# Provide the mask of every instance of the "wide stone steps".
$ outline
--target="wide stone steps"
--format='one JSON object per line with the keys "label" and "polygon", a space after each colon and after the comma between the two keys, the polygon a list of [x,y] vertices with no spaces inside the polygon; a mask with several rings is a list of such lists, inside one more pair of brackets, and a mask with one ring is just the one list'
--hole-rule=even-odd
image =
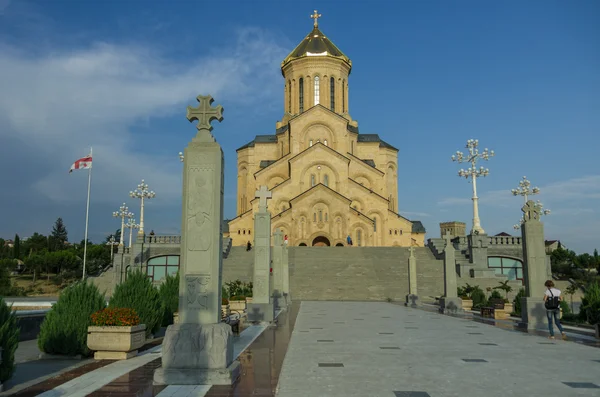
{"label": "wide stone steps", "polygon": [[[403,300],[408,292],[408,261],[410,253],[407,247],[289,247],[290,285],[293,299],[304,300],[372,300],[380,301],[388,299]],[[417,279],[419,296],[439,296],[443,291],[443,261],[436,260],[430,249],[426,247],[415,247],[414,254],[417,261]],[[243,281],[252,281],[253,275],[254,249],[247,251],[245,247],[231,247],[228,257],[223,259],[223,283],[239,279]]]}

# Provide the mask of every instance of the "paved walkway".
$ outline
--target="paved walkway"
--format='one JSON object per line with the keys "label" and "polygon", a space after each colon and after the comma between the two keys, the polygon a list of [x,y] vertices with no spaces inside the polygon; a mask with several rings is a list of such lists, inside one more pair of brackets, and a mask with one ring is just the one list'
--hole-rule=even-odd
{"label": "paved walkway", "polygon": [[512,395],[523,396],[600,396],[600,349],[562,341],[552,342],[546,338],[516,331],[511,331],[467,320],[385,303],[323,302],[302,302],[279,380],[277,395],[281,397],[328,396],[390,396],[447,397],[484,396],[488,397]]}

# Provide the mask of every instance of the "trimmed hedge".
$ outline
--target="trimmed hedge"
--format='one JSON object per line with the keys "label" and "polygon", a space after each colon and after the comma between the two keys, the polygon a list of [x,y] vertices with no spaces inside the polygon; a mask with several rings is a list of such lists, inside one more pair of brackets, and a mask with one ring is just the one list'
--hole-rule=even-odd
{"label": "trimmed hedge", "polygon": [[164,312],[162,322],[162,326],[167,326],[173,323],[173,314],[178,311],[179,301],[179,272],[175,276],[167,275],[164,283],[159,286],[159,294],[162,304]]}
{"label": "trimmed hedge", "polygon": [[19,337],[20,331],[17,325],[16,315],[12,310],[5,302],[1,296],[0,298],[0,348],[2,348],[2,359],[0,365],[0,383],[3,383],[9,379],[13,374],[15,370],[14,359],[14,355],[19,343]]}
{"label": "trimmed hedge", "polygon": [[38,337],[38,348],[45,353],[73,356],[77,355],[88,356],[92,353],[87,346],[87,330],[91,323],[91,315],[96,312],[106,307],[106,299],[96,286],[86,281],[77,283],[65,289],[61,294],[57,302],[48,313],[42,325]]}
{"label": "trimmed hedge", "polygon": [[114,308],[129,308],[134,310],[140,316],[140,323],[146,325],[146,337],[155,332],[160,328],[163,318],[164,309],[162,305],[158,290],[156,289],[147,275],[138,270],[128,273],[127,278],[124,282],[116,286],[114,293],[109,302],[109,307]]}

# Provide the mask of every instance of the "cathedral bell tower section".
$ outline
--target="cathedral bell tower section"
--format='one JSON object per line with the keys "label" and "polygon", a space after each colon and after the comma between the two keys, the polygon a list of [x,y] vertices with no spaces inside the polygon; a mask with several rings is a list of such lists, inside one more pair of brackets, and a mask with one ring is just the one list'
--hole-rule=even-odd
{"label": "cathedral bell tower section", "polygon": [[348,79],[352,66],[351,60],[334,45],[318,28],[318,18],[322,16],[315,11],[311,16],[314,20],[314,28],[305,38],[283,61],[281,65],[282,74],[285,79],[284,94],[284,115],[277,128],[287,124],[290,118],[300,114],[314,106],[319,104],[351,121],[348,108]]}

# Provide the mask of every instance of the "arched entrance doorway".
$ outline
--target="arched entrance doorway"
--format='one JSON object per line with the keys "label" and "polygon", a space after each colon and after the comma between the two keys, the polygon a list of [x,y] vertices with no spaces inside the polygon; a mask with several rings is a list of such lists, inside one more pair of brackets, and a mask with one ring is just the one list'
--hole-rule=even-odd
{"label": "arched entrance doorway", "polygon": [[312,246],[330,246],[330,240],[323,236],[319,236],[315,238],[312,243]]}
{"label": "arched entrance doorway", "polygon": [[342,243],[338,242],[336,245],[336,247],[342,247],[345,245]]}
{"label": "arched entrance doorway", "polygon": [[307,244],[305,243],[300,243],[299,246],[307,246]]}

